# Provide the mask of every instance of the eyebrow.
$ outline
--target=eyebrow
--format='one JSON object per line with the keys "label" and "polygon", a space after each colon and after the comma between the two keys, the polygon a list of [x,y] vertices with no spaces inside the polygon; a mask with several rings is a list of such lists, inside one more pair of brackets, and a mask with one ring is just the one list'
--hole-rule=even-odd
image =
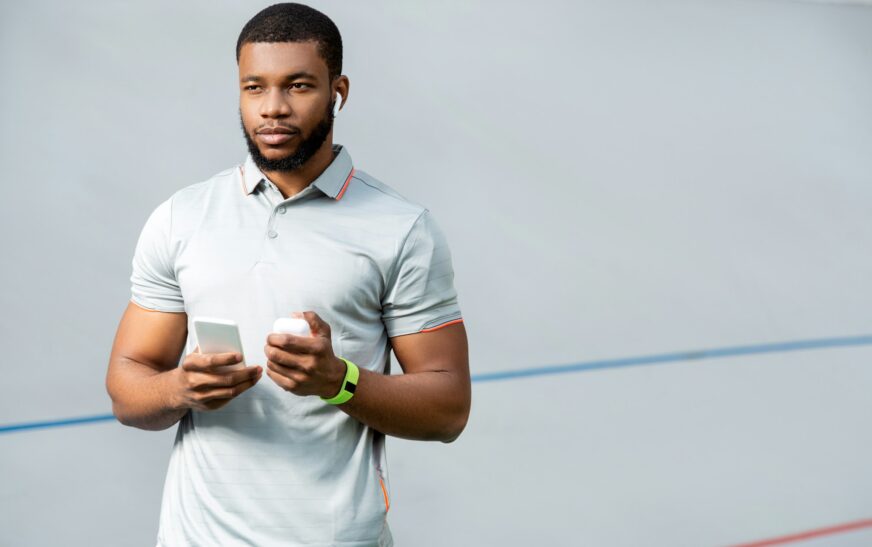
{"label": "eyebrow", "polygon": [[[300,71],[284,76],[283,80],[288,81],[300,79],[308,79],[317,80],[317,78],[314,74],[303,71]],[[261,82],[265,79],[257,75],[251,74],[247,75],[240,79],[240,82]]]}

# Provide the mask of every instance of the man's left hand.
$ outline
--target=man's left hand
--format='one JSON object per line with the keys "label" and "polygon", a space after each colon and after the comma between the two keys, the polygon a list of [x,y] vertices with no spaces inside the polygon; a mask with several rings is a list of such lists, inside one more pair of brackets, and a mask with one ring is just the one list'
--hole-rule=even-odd
{"label": "man's left hand", "polygon": [[300,396],[316,395],[328,398],[336,396],[340,391],[346,372],[346,364],[333,354],[330,326],[313,311],[292,314],[306,320],[309,324],[312,336],[308,337],[289,334],[272,333],[268,335],[264,351],[268,360],[266,373],[275,383],[284,389]]}

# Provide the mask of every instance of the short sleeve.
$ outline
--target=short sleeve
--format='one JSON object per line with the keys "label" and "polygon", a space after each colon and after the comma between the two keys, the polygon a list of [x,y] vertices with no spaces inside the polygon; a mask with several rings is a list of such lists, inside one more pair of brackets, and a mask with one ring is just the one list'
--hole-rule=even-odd
{"label": "short sleeve", "polygon": [[418,218],[406,237],[394,266],[394,270],[389,277],[382,303],[382,318],[389,337],[432,330],[462,321],[454,283],[454,275],[450,251],[443,233],[426,209]]}
{"label": "short sleeve", "polygon": [[175,275],[171,238],[172,219],[171,214],[171,198],[158,206],[147,219],[139,237],[132,262],[131,289],[131,300],[141,307],[152,310],[170,312],[185,312],[184,304],[180,288]]}

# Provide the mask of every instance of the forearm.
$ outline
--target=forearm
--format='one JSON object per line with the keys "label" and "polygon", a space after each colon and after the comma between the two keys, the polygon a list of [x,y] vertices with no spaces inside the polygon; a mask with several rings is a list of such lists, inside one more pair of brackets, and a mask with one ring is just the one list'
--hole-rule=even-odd
{"label": "forearm", "polygon": [[146,430],[164,430],[175,424],[187,413],[188,408],[178,408],[171,395],[171,388],[177,369],[159,372],[147,366],[125,358],[118,362],[107,385],[108,390],[113,402],[113,413],[122,424]]}
{"label": "forearm", "polygon": [[374,429],[385,434],[413,440],[438,440],[451,443],[465,427],[468,416],[468,385],[449,372],[430,371],[399,375],[385,375],[360,368],[360,375],[353,399],[337,407],[351,416]]}

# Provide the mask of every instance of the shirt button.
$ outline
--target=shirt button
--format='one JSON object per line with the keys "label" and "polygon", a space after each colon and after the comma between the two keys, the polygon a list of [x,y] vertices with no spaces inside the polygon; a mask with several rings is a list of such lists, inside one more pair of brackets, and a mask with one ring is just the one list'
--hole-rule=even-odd
{"label": "shirt button", "polygon": [[277,231],[271,230],[268,233],[268,237],[272,239],[276,238],[278,235]]}
{"label": "shirt button", "polygon": [[277,211],[279,214],[283,214],[286,212],[286,208],[284,206],[280,206],[277,210]]}

